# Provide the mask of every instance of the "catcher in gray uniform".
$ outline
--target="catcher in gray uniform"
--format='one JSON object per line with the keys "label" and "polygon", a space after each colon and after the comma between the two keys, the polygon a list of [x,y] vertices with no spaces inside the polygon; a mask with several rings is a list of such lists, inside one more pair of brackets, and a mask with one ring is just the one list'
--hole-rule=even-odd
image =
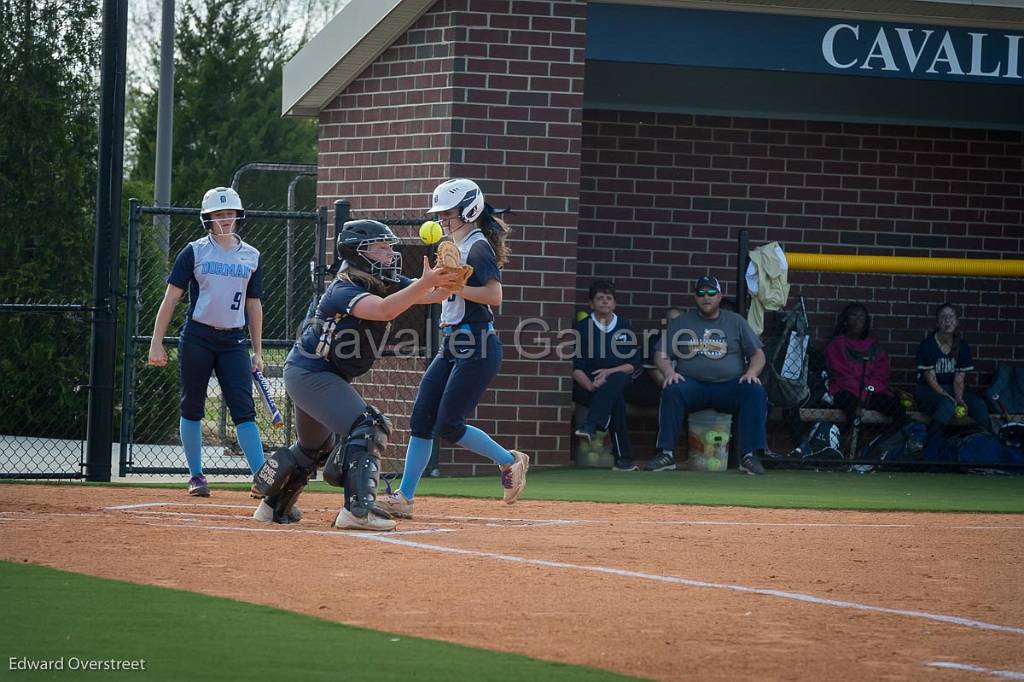
{"label": "catcher in gray uniform", "polygon": [[380,457],[392,428],[390,420],[361,397],[351,382],[371,368],[391,320],[415,304],[436,303],[447,298],[458,274],[442,268],[431,269],[425,256],[422,278],[413,280],[401,275],[401,255],[392,248],[399,240],[386,225],[369,219],[346,222],[336,240],[336,257],[341,264],[338,275],[321,298],[313,318],[307,320],[299,338],[286,359],[284,374],[286,388],[296,408],[297,443],[274,452],[254,477],[253,496],[263,498],[253,517],[259,520],[290,524],[302,518],[294,503],[314,470],[322,464],[326,483],[345,488],[345,501],[333,524],[336,528],[379,531],[394,530],[396,521],[375,506]]}

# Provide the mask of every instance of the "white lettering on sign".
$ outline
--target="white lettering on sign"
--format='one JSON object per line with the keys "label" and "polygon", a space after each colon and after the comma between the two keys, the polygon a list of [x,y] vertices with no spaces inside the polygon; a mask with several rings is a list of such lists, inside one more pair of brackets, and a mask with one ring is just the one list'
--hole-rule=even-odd
{"label": "white lettering on sign", "polygon": [[949,30],[939,34],[932,29],[881,26],[874,34],[867,33],[862,36],[859,24],[833,24],[822,35],[821,48],[823,60],[833,68],[844,70],[856,68],[862,71],[881,71],[911,74],[931,74],[986,78],[1021,79],[1020,48],[1021,35],[969,32],[970,46],[969,53],[964,45],[958,53]]}

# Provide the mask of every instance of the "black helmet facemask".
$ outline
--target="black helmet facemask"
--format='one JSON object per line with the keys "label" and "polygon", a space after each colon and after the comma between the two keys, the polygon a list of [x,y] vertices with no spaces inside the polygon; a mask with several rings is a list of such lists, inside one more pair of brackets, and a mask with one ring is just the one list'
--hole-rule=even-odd
{"label": "black helmet facemask", "polygon": [[392,247],[398,243],[398,238],[381,237],[376,239],[360,242],[356,250],[358,254],[368,266],[368,272],[384,281],[393,282],[400,282],[399,276],[402,270],[402,256],[400,252],[394,251],[390,262],[380,261],[370,256],[369,251],[371,245],[375,243],[384,242],[392,245]]}

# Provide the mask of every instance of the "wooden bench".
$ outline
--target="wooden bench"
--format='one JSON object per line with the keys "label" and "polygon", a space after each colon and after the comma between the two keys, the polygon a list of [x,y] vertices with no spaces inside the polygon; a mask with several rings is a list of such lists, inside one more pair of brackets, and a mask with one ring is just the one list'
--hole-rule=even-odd
{"label": "wooden bench", "polygon": [[[831,408],[800,408],[800,422],[812,423],[820,421],[833,422],[839,424],[846,423],[846,413],[842,410]],[[643,407],[627,404],[627,416],[658,419],[658,407]],[[872,410],[864,410],[862,424],[885,425],[892,423],[889,417],[882,413]],[[782,420],[783,410],[774,406],[769,412],[768,421],[777,422]],[[922,412],[912,411],[907,414],[912,419],[921,423],[927,423],[931,420]],[[955,417],[950,423],[954,425],[966,425],[972,423],[971,418],[966,417]],[[993,426],[997,431],[1002,422],[1002,416],[994,414],[989,414]],[[1009,421],[1024,421],[1024,415],[1018,414],[1010,414]]]}

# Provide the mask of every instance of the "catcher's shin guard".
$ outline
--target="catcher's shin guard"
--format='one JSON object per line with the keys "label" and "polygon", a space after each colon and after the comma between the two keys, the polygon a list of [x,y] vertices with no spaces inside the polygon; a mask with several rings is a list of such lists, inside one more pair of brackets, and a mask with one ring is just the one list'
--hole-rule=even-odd
{"label": "catcher's shin guard", "polygon": [[357,419],[345,441],[337,446],[330,456],[324,469],[324,480],[331,485],[343,487],[345,491],[345,508],[358,518],[365,518],[374,506],[380,473],[380,458],[387,444],[392,427],[390,420],[372,406],[368,406],[366,411]]}
{"label": "catcher's shin guard", "polygon": [[280,448],[271,454],[254,476],[251,493],[253,497],[266,499],[267,504],[274,509],[274,522],[286,523],[290,520],[288,514],[296,499],[308,481],[311,474],[318,462],[318,451],[301,448],[297,443],[288,448]]}

